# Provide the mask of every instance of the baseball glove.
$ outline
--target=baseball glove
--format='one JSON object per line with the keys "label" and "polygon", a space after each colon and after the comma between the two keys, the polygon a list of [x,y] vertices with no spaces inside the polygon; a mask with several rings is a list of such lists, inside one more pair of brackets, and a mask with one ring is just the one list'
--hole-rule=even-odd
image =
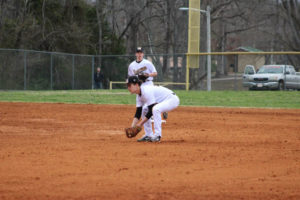
{"label": "baseball glove", "polygon": [[127,137],[130,138],[135,137],[142,129],[142,127],[140,126],[136,126],[134,127],[126,128],[125,131]]}
{"label": "baseball glove", "polygon": [[138,79],[142,81],[143,82],[147,81],[145,80],[150,76],[148,75],[149,74],[143,73],[138,75]]}
{"label": "baseball glove", "polygon": [[142,73],[146,70],[147,70],[147,67],[145,66],[138,69],[139,70],[134,70],[134,75],[138,75]]}

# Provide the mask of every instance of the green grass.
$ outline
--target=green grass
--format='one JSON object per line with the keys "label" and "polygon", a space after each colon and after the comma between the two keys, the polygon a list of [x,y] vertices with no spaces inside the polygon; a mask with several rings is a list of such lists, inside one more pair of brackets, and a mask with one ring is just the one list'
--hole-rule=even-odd
{"label": "green grass", "polygon": [[[257,107],[280,108],[300,108],[300,91],[213,91],[209,92],[203,91],[181,91],[175,91],[179,97],[181,102],[180,105],[191,106],[213,106],[236,107]],[[135,104],[135,95],[131,95],[127,90],[79,90],[71,91],[0,91],[0,101],[5,102],[42,102],[65,103],[99,104]]]}

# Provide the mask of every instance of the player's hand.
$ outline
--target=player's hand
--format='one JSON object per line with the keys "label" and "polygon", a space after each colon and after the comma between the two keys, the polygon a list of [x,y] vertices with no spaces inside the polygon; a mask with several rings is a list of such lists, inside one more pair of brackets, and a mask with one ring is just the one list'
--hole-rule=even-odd
{"label": "player's hand", "polygon": [[149,74],[145,74],[147,73],[138,75],[139,80],[141,80],[143,82],[147,81],[146,80],[149,76]]}
{"label": "player's hand", "polygon": [[131,138],[136,136],[142,129],[142,127],[140,126],[133,126],[135,127],[125,128],[125,133],[128,138]]}

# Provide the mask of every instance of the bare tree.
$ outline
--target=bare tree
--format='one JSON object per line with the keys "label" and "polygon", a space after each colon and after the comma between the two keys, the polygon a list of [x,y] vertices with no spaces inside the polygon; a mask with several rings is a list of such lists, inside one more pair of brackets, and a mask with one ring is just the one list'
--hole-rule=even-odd
{"label": "bare tree", "polygon": [[299,1],[295,0],[283,0],[280,5],[282,12],[283,19],[285,23],[285,27],[283,27],[284,32],[283,33],[284,38],[283,40],[286,44],[287,47],[291,50],[295,51],[299,51],[300,49],[300,5]]}
{"label": "bare tree", "polygon": [[[265,17],[262,11],[265,7],[264,5],[265,1],[256,0],[250,1],[227,0],[223,1],[218,1],[215,0],[211,1],[203,1],[204,6],[208,4],[212,7],[211,16],[212,14],[212,27],[213,39],[215,42],[215,46],[213,46],[213,50],[222,52],[232,50],[232,48],[236,48],[240,45],[252,45],[248,43],[253,40],[246,39],[242,34],[250,31],[256,28],[264,25]],[[218,63],[216,71],[216,76],[227,74],[226,59],[222,56],[218,56]],[[255,32],[256,38],[257,36],[258,32]]]}
{"label": "bare tree", "polygon": [[[283,18],[283,24],[281,36],[281,41],[282,41],[284,45],[286,50],[299,51],[300,51],[300,2],[297,0],[283,0],[277,5],[280,6],[280,7]],[[293,63],[296,67],[298,70],[300,67],[300,60],[299,56],[288,56],[289,59],[291,63]]]}

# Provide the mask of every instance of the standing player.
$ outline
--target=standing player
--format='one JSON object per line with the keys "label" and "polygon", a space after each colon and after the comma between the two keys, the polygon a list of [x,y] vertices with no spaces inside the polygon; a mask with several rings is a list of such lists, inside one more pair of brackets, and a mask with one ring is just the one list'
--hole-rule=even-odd
{"label": "standing player", "polygon": [[[161,86],[147,85],[144,84],[139,80],[137,76],[130,76],[127,81],[127,87],[131,94],[136,94],[136,111],[131,127],[139,127],[144,126],[145,134],[143,137],[137,140],[139,142],[159,142],[162,136],[161,124],[162,122],[161,117],[161,113],[170,111],[178,107],[179,103],[179,99],[174,92],[166,88]],[[151,121],[150,119],[153,114],[154,122],[154,133],[153,133]],[[140,119],[142,115],[142,121]]]}
{"label": "standing player", "polygon": [[[142,82],[142,84],[147,85],[154,85],[153,82],[153,77],[156,77],[157,75],[157,71],[154,65],[149,61],[145,59],[144,60],[144,55],[143,48],[141,47],[137,47],[135,55],[136,56],[136,60],[131,63],[128,68],[128,77],[131,76],[138,75],[140,69],[141,70],[142,70],[143,77],[144,79]],[[167,111],[163,113],[164,122],[166,122],[165,120],[167,119],[168,115]],[[144,71],[143,69],[144,67]]]}
{"label": "standing player", "polygon": [[144,69],[142,72],[145,77],[145,80],[143,84],[148,85],[153,85],[153,77],[157,76],[157,72],[155,66],[149,61],[145,59],[144,58],[144,53],[142,47],[137,47],[135,55],[136,56],[136,60],[131,63],[128,68],[128,77],[131,76],[138,75],[138,71]]}

